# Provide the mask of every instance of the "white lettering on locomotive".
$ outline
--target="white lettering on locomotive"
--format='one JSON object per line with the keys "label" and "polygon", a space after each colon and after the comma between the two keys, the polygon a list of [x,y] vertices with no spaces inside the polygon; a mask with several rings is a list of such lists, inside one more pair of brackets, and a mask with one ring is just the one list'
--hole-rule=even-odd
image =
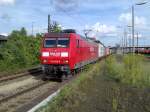
{"label": "white lettering on locomotive", "polygon": [[50,56],[54,56],[58,57],[62,54],[59,52],[50,52],[50,54],[49,52]]}

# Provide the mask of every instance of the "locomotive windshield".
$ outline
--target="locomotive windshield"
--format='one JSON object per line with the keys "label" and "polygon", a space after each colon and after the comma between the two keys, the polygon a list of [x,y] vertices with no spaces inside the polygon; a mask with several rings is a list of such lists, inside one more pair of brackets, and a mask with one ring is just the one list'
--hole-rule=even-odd
{"label": "locomotive windshield", "polygon": [[50,39],[45,39],[44,47],[48,48],[51,47],[56,47],[56,42],[57,44],[56,38],[48,38]]}
{"label": "locomotive windshield", "polygon": [[64,48],[69,47],[69,38],[47,38],[46,40],[45,38],[44,47],[49,48],[57,47],[60,48]]}
{"label": "locomotive windshield", "polygon": [[69,47],[69,38],[58,38],[57,48],[58,47]]}

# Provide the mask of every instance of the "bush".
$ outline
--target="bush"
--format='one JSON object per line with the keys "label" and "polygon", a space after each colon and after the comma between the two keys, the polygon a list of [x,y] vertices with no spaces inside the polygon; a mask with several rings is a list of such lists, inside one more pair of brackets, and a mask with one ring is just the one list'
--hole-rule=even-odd
{"label": "bush", "polygon": [[106,68],[105,72],[106,71],[105,75],[107,75],[111,78],[117,80],[115,81],[120,81],[120,80],[122,76],[122,74],[120,74],[123,70],[123,65],[121,63],[117,63],[117,61],[115,57],[113,56],[109,57],[106,59],[105,68],[106,66],[105,70]]}
{"label": "bush", "polygon": [[33,36],[28,36],[26,31],[23,27],[20,31],[14,31],[9,35],[9,39],[8,40],[0,49],[0,72],[7,71],[14,71],[18,69],[24,68],[32,66],[39,64],[38,54],[40,45],[41,37],[35,38],[31,37]]}
{"label": "bush", "polygon": [[107,72],[106,74],[110,77],[116,80],[118,80],[124,83],[130,84],[134,86],[141,87],[149,86],[150,84],[150,71],[147,66],[149,66],[150,64],[145,62],[144,59],[144,57],[140,55],[136,55],[130,54],[129,55],[125,55],[123,58],[122,62],[118,62],[114,56],[110,57],[106,60],[106,66]]}

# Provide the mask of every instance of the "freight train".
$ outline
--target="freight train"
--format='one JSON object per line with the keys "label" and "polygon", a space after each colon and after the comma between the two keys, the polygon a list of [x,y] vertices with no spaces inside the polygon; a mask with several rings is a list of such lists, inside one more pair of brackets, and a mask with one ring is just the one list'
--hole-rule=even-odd
{"label": "freight train", "polygon": [[62,78],[65,74],[66,78],[69,74],[73,74],[76,71],[84,67],[84,66],[95,62],[101,58],[110,54],[109,48],[106,48],[101,42],[96,40],[97,39],[90,38],[86,38],[78,34],[73,30],[64,30],[63,32],[59,33],[49,33],[45,34],[43,38],[40,52],[41,52],[40,60],[42,65],[42,67],[44,74],[44,78],[51,77]]}
{"label": "freight train", "polygon": [[148,47],[144,47],[146,48],[140,48],[135,50],[135,53],[146,54],[150,54],[150,48]]}

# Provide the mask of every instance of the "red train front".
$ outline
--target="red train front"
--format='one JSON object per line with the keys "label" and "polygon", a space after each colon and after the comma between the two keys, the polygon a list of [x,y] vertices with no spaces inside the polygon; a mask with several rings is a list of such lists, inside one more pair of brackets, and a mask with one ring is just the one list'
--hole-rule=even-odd
{"label": "red train front", "polygon": [[43,71],[44,71],[46,75],[51,76],[56,76],[59,78],[61,78],[63,74],[67,75],[74,71],[74,70],[79,69],[85,65],[86,65],[95,61],[98,59],[98,44],[97,44],[93,41],[91,41],[75,33],[48,33],[47,35],[46,33],[43,39],[41,51],[41,58],[40,56],[41,63],[43,67]]}

